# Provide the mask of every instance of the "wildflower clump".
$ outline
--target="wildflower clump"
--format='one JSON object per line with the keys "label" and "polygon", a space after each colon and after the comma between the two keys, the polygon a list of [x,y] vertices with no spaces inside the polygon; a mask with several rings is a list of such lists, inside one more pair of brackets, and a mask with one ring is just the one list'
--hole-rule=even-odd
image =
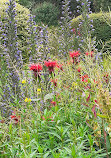
{"label": "wildflower clump", "polygon": [[31,98],[27,98],[26,97],[25,102],[31,102]]}
{"label": "wildflower clump", "polygon": [[80,76],[81,80],[81,81],[86,82],[88,82],[88,78],[89,78],[87,74],[86,74],[82,76]]}
{"label": "wildflower clump", "polygon": [[30,70],[32,70],[34,74],[34,76],[37,77],[35,78],[40,77],[40,72],[43,68],[42,65],[38,64],[31,64],[30,66]]}
{"label": "wildflower clump", "polygon": [[90,52],[85,52],[86,57],[87,56],[89,56],[93,57],[94,56],[94,52],[92,51]]}
{"label": "wildflower clump", "polygon": [[18,116],[14,113],[16,112],[12,112],[12,115],[10,115],[11,121],[12,123],[17,124],[18,124],[20,120],[20,116]]}
{"label": "wildflower clump", "polygon": [[54,72],[54,68],[56,67],[57,63],[56,61],[52,61],[48,60],[50,61],[45,61],[45,66],[48,67],[49,74],[53,74],[51,73]]}
{"label": "wildflower clump", "polygon": [[72,51],[74,52],[69,52],[70,54],[71,59],[72,57],[73,63],[74,64],[76,65],[79,61],[78,58],[80,55],[79,51]]}

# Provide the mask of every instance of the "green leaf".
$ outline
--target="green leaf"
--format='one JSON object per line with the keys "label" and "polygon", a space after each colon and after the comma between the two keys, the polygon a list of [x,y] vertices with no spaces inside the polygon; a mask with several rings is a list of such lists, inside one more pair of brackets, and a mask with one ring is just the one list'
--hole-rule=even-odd
{"label": "green leaf", "polygon": [[43,158],[47,158],[50,153],[50,151],[46,153],[45,154],[44,156],[43,154]]}
{"label": "green leaf", "polygon": [[102,118],[109,118],[107,116],[96,113],[98,114],[96,115]]}
{"label": "green leaf", "polygon": [[50,94],[45,95],[44,100],[45,103],[47,101],[45,100],[52,99],[53,99],[54,95],[53,93],[48,93]]}
{"label": "green leaf", "polygon": [[52,134],[52,135],[57,137],[57,138],[61,140],[61,138],[57,133],[53,132],[47,132],[48,134]]}
{"label": "green leaf", "polygon": [[31,101],[39,101],[40,99],[41,98],[37,99],[31,99]]}
{"label": "green leaf", "polygon": [[110,138],[108,134],[106,137],[106,144],[108,152],[110,152],[111,150]]}

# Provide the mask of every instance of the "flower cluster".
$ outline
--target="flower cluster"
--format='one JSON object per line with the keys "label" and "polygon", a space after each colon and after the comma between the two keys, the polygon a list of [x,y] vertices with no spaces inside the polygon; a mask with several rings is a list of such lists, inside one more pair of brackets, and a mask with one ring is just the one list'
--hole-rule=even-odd
{"label": "flower cluster", "polygon": [[103,78],[106,83],[108,84],[109,82],[109,76],[106,72],[106,74],[104,74]]}
{"label": "flower cluster", "polygon": [[48,68],[50,75],[53,71],[54,73],[54,68],[57,66],[57,62],[55,61],[45,61],[45,66],[48,67]]}
{"label": "flower cluster", "polygon": [[79,62],[78,58],[80,55],[79,51],[72,51],[74,52],[69,52],[70,54],[71,59],[72,57],[73,63],[75,63],[75,65]]}
{"label": "flower cluster", "polygon": [[42,66],[39,64],[31,64],[30,69],[31,70],[33,71],[34,75],[36,78],[39,77],[40,77],[40,73],[38,73],[42,70]]}
{"label": "flower cluster", "polygon": [[90,52],[85,52],[86,57],[87,56],[89,56],[93,57],[94,56],[94,52],[92,51]]}
{"label": "flower cluster", "polygon": [[41,116],[41,118],[44,122],[45,120],[48,121],[54,121],[52,117],[51,116],[47,117]]}
{"label": "flower cluster", "polygon": [[[51,73],[54,72],[54,68],[57,67],[61,69],[62,71],[63,69],[61,64],[57,64],[57,61],[53,61],[49,60],[50,61],[44,61],[44,65],[47,67],[48,67],[49,74],[53,74]],[[30,67],[30,71],[31,69],[34,73],[35,77],[39,76],[40,78],[40,72],[43,68],[43,66],[39,64],[31,64]]]}
{"label": "flower cluster", "polygon": [[13,112],[13,115],[10,115],[11,119],[11,120],[14,124],[18,124],[19,120],[20,120],[20,116],[16,116],[15,112]]}
{"label": "flower cluster", "polygon": [[30,69],[31,70],[35,72],[40,72],[42,70],[42,66],[39,64],[31,64]]}
{"label": "flower cluster", "polygon": [[63,64],[58,64],[56,65],[57,67],[58,68],[63,71],[63,66],[62,68]]}
{"label": "flower cluster", "polygon": [[26,97],[25,102],[31,102],[31,98],[27,98]]}
{"label": "flower cluster", "polygon": [[80,76],[80,77],[83,82],[88,82],[88,78],[89,78],[87,74],[86,74],[82,76]]}
{"label": "flower cluster", "polygon": [[54,106],[56,106],[56,102],[54,101],[49,102]]}

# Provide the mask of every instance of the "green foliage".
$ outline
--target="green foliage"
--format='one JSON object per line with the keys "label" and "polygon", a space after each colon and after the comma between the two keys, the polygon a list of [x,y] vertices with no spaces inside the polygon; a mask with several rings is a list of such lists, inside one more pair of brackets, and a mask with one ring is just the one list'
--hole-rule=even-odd
{"label": "green foliage", "polygon": [[37,5],[37,9],[36,7],[33,12],[35,15],[36,16],[35,19],[36,22],[41,23],[41,22],[50,26],[51,25],[57,25],[58,23],[58,19],[59,11],[57,7],[53,4],[49,2],[42,2],[44,3],[40,3]]}
{"label": "green foliage", "polygon": [[[46,97],[43,92],[48,90],[44,89],[38,97],[35,94],[35,97],[41,99],[42,95],[44,96],[44,99],[47,104],[44,104],[44,110],[39,112],[38,107],[41,106],[41,102],[36,101],[27,103],[23,103],[15,108],[13,107],[16,117],[19,121],[15,124],[13,119],[11,117],[7,118],[10,120],[9,124],[4,123],[7,119],[0,117],[1,121],[0,122],[0,157],[35,158],[37,157],[40,158],[87,158],[93,157],[94,158],[102,158],[107,157],[103,145],[105,144],[102,141],[103,134],[100,134],[101,126],[100,128],[102,118],[99,115],[95,118],[92,112],[92,108],[94,104],[94,100],[97,96],[98,88],[93,81],[93,79],[97,80],[96,72],[99,72],[100,79],[102,79],[103,73],[107,70],[109,70],[109,66],[107,64],[107,68],[100,69],[99,65],[97,63],[93,63],[92,59],[90,57],[86,57],[84,62],[81,61],[79,65],[82,69],[80,73],[83,75],[86,71],[89,77],[89,82],[82,82],[79,75],[80,75],[78,71],[77,72],[78,65],[73,65],[70,61],[70,65],[64,62],[63,67],[64,71],[59,71],[59,74],[57,68],[55,71],[55,75],[58,80],[58,85],[55,89],[55,93],[54,95],[56,103],[56,106],[50,107],[51,103],[47,101],[52,99],[50,92]],[[26,83],[21,84],[23,89],[32,94],[33,87],[36,88],[38,84],[31,83],[29,85],[28,81],[33,78],[29,73],[29,71],[23,69],[22,72],[24,72],[26,79]],[[110,152],[110,137],[106,132],[107,137],[106,138],[108,152]],[[88,101],[86,100],[90,92],[91,95]],[[91,85],[91,88],[84,88],[88,85]],[[97,114],[100,110],[96,107]],[[59,96],[56,96],[56,92],[59,92]],[[87,95],[82,96],[84,92]],[[108,85],[105,82],[104,86]],[[106,126],[106,131],[107,133],[107,124]],[[86,103],[89,106],[85,106]],[[37,104],[33,103],[37,102]]]}
{"label": "green foliage", "polygon": [[[45,55],[50,47],[50,45],[55,55],[49,59],[53,61],[56,57],[55,66],[51,73],[47,70],[52,67],[50,63],[48,69],[42,60],[40,64],[44,68],[40,71],[37,70],[35,65],[28,63],[21,68],[19,72],[21,74],[19,80],[23,94],[22,102],[19,103],[18,98],[14,97],[14,102],[8,103],[13,111],[10,116],[4,117],[0,114],[0,157],[3,158],[37,158],[106,158],[110,158],[111,154],[111,88],[110,80],[111,68],[111,56],[104,58],[102,63],[101,59],[95,60],[97,55],[95,51],[89,52],[84,51],[84,52],[79,51],[79,56],[73,51],[69,53],[68,60],[63,55],[61,60],[55,52],[59,52],[58,42],[58,38],[62,38],[62,35],[58,35],[58,28],[49,29],[49,45],[47,45],[45,35],[46,31],[40,30],[44,38],[40,42],[41,44],[38,49],[43,50]],[[7,85],[10,85],[10,80],[8,80],[5,71],[5,66],[4,59],[3,56],[0,60],[0,66],[3,72],[0,74],[2,83],[7,82]],[[18,32],[22,34],[28,27],[26,21],[22,24],[23,21],[20,21],[18,16]],[[98,23],[101,25],[105,23],[105,19],[99,18],[100,15],[95,17],[92,13],[94,22],[96,23],[94,27],[96,27]],[[20,47],[25,53],[25,48],[23,44],[23,38],[22,40],[18,34]],[[79,23],[79,19],[75,19],[77,24],[73,26],[77,28]],[[2,55],[3,50],[1,42],[0,48],[0,52]],[[70,40],[67,40],[68,48],[70,45]],[[5,22],[4,15],[1,20]],[[19,67],[14,71],[18,73]],[[30,44],[35,44],[33,39]],[[87,40],[87,44],[89,44],[91,40]],[[32,48],[28,43],[26,46]],[[22,19],[22,14],[20,14],[20,18]],[[35,63],[37,61],[34,55]],[[107,43],[107,47],[111,44]],[[26,32],[26,37],[29,36]],[[33,66],[32,71],[30,66]],[[30,30],[29,35],[32,34]],[[2,86],[0,81],[0,88]],[[74,57],[70,54],[73,53]],[[6,94],[3,90],[2,93]],[[64,33],[68,33],[65,30]],[[33,53],[34,48],[31,52]],[[5,14],[5,9],[3,13]]]}
{"label": "green foliage", "polygon": [[[101,13],[93,13],[88,16],[90,16],[90,20],[93,20],[93,25],[95,30],[92,35],[92,37],[95,37],[96,36],[97,41],[99,40],[106,41],[110,40],[111,36],[111,27],[108,25],[106,21],[106,20],[108,20],[103,18],[103,13],[100,12]],[[82,18],[82,16],[80,16],[76,17],[76,18],[72,20],[72,28],[78,29],[77,28],[79,27],[79,23]],[[110,14],[108,13],[104,13],[104,14],[108,16],[107,17],[110,21],[111,19],[109,18]],[[80,31],[82,28],[81,26]]]}
{"label": "green foliage", "polygon": [[93,4],[95,11],[95,12],[99,12],[102,7],[103,12],[104,11],[108,11],[108,5],[111,9],[111,1],[109,0],[93,0]]}
{"label": "green foliage", "polygon": [[32,3],[31,2],[30,0],[19,0],[19,3],[24,6],[28,8],[30,7]]}

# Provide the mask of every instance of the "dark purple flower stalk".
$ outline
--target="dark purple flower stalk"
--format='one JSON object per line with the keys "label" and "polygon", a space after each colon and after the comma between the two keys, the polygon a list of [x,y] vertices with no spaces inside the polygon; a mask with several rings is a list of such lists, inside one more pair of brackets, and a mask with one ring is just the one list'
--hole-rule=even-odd
{"label": "dark purple flower stalk", "polygon": [[31,62],[35,62],[37,59],[37,50],[36,52],[37,48],[37,43],[36,45],[37,41],[37,37],[36,39],[37,35],[37,27],[35,26],[35,22],[32,15],[30,13],[29,16],[29,20],[27,21],[28,25],[28,26],[27,30],[29,35],[27,43],[28,47],[27,49],[28,53],[29,61]]}
{"label": "dark purple flower stalk", "polygon": [[39,26],[37,27],[35,22],[34,19],[34,15],[33,17],[30,13],[29,17],[28,24],[29,27],[27,28],[29,35],[28,42],[29,48],[28,46],[29,57],[29,61],[32,62],[38,62],[36,61],[41,62],[42,60],[46,60],[47,58],[48,52],[49,54],[49,49],[47,49],[48,47],[48,35],[47,26],[42,25],[41,27]]}
{"label": "dark purple flower stalk", "polygon": [[68,0],[63,0],[62,3],[63,4],[62,7],[62,15],[60,23],[60,27],[59,36],[60,34],[59,39],[59,56],[60,56],[64,55],[66,58],[69,52],[70,49],[70,51],[73,50],[73,38],[71,36],[71,16],[70,5],[70,1]]}
{"label": "dark purple flower stalk", "polygon": [[[22,60],[22,56],[20,50],[18,49],[17,32],[17,27],[15,17],[16,17],[15,0],[10,0],[7,4],[6,15],[4,25],[2,25],[2,38],[1,43],[3,47],[2,67],[2,73],[1,71],[2,77],[2,87],[3,91],[2,100],[2,105],[4,101],[4,104],[6,108],[9,104],[10,103],[14,103],[15,99],[22,101],[21,88],[19,82],[20,82],[19,73],[19,69],[22,68],[23,63]],[[6,79],[4,83],[4,81],[5,77]],[[6,70],[7,74],[5,72]],[[5,65],[5,70],[4,68]]]}
{"label": "dark purple flower stalk", "polygon": [[[93,20],[90,20],[89,17],[92,12],[91,11],[90,4],[89,0],[81,0],[81,4],[79,0],[78,4],[79,2],[79,6],[77,6],[78,9],[80,14],[82,15],[82,19],[80,19],[79,27],[78,30],[80,31],[80,35],[78,36],[77,37],[79,41],[80,44],[79,45],[82,50],[84,46],[84,50],[82,51],[92,51],[92,48],[94,51],[93,47],[94,49],[93,44],[94,46],[95,42],[93,39],[91,39],[91,35],[93,30]],[[90,39],[91,40],[91,44],[90,41]]]}

